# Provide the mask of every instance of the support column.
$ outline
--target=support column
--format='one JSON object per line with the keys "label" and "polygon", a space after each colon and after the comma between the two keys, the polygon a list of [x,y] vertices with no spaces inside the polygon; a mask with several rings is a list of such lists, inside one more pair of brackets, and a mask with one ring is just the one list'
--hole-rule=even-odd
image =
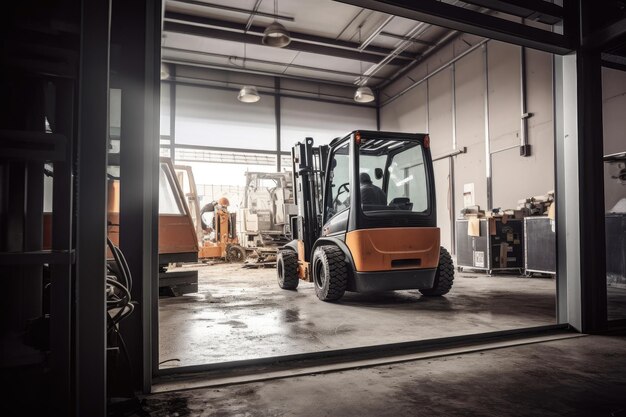
{"label": "support column", "polygon": [[110,1],[105,0],[97,2],[84,2],[82,10],[80,72],[78,136],[77,197],[76,256],[76,385],[76,415],[93,417],[106,416],[106,314],[105,295],[107,214],[106,210],[107,188],[106,174],[108,145],[110,8]]}
{"label": "support column", "polygon": [[113,10],[113,21],[112,41],[120,50],[120,60],[116,63],[122,91],[120,149],[120,247],[127,260],[133,281],[131,296],[138,304],[132,314],[120,324],[120,332],[125,341],[133,372],[130,384],[133,390],[148,393],[151,387],[153,356],[152,319],[156,320],[154,304],[158,302],[158,199],[160,132],[159,120],[160,84],[161,0],[143,0],[131,2],[115,2]]}
{"label": "support column", "polygon": [[578,113],[578,147],[580,252],[582,326],[582,332],[595,333],[606,329],[607,323],[606,251],[605,242],[604,172],[603,151],[602,96],[602,84],[600,51],[578,51],[576,66],[577,71]]}
{"label": "support column", "polygon": [[280,91],[281,85],[279,76],[274,78],[275,102],[275,114],[276,136],[276,154],[277,160],[276,164],[277,168],[277,172],[281,172],[282,169],[281,164],[281,146],[282,148],[281,139],[281,96]]}

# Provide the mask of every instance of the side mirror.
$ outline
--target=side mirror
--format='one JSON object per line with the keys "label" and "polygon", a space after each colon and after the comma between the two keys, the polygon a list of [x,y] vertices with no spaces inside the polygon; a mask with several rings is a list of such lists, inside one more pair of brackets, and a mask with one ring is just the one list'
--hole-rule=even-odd
{"label": "side mirror", "polygon": [[379,180],[383,178],[383,169],[381,168],[375,168],[374,174],[375,172],[375,177],[378,181]]}

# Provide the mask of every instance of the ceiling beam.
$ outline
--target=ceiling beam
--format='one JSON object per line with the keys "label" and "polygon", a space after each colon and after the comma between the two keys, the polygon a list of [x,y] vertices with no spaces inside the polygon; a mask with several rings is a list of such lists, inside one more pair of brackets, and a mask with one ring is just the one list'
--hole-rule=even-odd
{"label": "ceiling beam", "polygon": [[487,8],[494,11],[501,12],[531,20],[538,21],[542,23],[553,25],[561,21],[564,17],[564,11],[561,6],[541,0],[463,0],[464,2],[478,6]]}
{"label": "ceiling beam", "polygon": [[[165,22],[164,31],[179,33],[252,44],[259,44],[265,28],[257,26],[251,26],[246,33],[245,25],[216,19],[170,12],[166,12],[164,18]],[[359,43],[332,39],[290,31],[292,42],[283,49],[293,50],[356,60],[366,62],[377,63],[392,51],[387,48],[371,46],[359,53]],[[408,53],[403,53],[394,60],[393,65],[403,65],[413,61],[420,55]]]}
{"label": "ceiling beam", "polygon": [[[267,60],[250,58],[246,57],[245,60],[246,63],[256,63],[281,67],[286,71],[291,68],[309,71],[319,72],[348,77],[352,77],[356,79],[363,76],[359,73],[336,70],[328,68],[324,68],[301,65],[291,63],[279,62]],[[238,60],[243,67],[244,58],[237,56],[186,49],[171,47],[162,47],[162,51],[167,52],[177,52],[224,59],[235,60],[235,66],[239,66]],[[380,80],[387,80],[386,78],[378,76],[373,76],[369,78]],[[284,72],[282,71],[277,71],[275,75],[279,76]],[[171,58],[168,54],[164,54],[163,59]],[[172,58],[175,59],[181,59],[179,58]]]}
{"label": "ceiling beam", "polygon": [[626,19],[621,19],[594,32],[584,37],[582,43],[582,47],[591,49],[602,48],[606,49],[615,43],[623,40],[626,36]]}
{"label": "ceiling beam", "polygon": [[287,74],[278,74],[274,72],[229,66],[196,61],[184,60],[173,58],[163,57],[162,62],[179,66],[193,67],[226,71],[231,72],[237,72],[272,77],[278,77],[320,84],[338,85],[337,86],[354,88],[355,84],[337,81],[331,79],[313,78],[302,76]]}
{"label": "ceiling beam", "polygon": [[225,5],[208,3],[202,1],[190,0],[170,0],[170,1],[192,5],[207,8],[211,8],[226,11],[237,13],[246,14],[252,16],[257,16],[279,20],[288,21],[292,21],[296,20],[293,17],[281,15],[262,12],[258,11],[258,5],[252,10],[244,9]]}
{"label": "ceiling beam", "polygon": [[558,54],[567,54],[575,47],[576,41],[567,36],[518,23],[435,0],[334,0],[344,3],[435,25],[488,38]]}
{"label": "ceiling beam", "polygon": [[417,38],[413,38],[406,36],[395,34],[388,32],[383,31],[378,35],[385,37],[389,37],[395,39],[413,43],[429,46],[431,46],[435,45],[435,42],[427,41]]}

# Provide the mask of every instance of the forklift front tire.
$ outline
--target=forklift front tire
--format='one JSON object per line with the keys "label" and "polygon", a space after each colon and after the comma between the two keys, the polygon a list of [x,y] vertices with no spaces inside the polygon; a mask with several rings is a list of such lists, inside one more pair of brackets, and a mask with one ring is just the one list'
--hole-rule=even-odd
{"label": "forklift front tire", "polygon": [[293,290],[297,288],[299,283],[298,270],[297,272],[298,264],[297,254],[295,252],[288,250],[279,250],[277,257],[277,276],[280,289]]}
{"label": "forklift front tire", "polygon": [[448,251],[443,247],[441,247],[438,267],[436,273],[433,289],[421,289],[420,292],[425,296],[439,296],[447,294],[450,290],[453,284],[454,276],[454,267],[452,259]]}
{"label": "forklift front tire", "polygon": [[313,260],[312,264],[313,268],[312,273],[317,297],[323,301],[335,301],[341,298],[346,291],[348,278],[348,266],[345,260],[345,255],[341,249],[335,246],[328,245],[318,247],[313,256]]}
{"label": "forklift front tire", "polygon": [[229,245],[226,250],[226,258],[228,262],[235,263],[241,263],[245,261],[246,257],[246,252],[244,248],[238,245]]}

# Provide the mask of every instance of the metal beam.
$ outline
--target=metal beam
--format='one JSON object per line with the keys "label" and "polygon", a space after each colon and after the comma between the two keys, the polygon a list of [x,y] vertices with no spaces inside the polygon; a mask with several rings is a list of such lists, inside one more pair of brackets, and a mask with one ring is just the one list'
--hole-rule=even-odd
{"label": "metal beam", "polygon": [[602,82],[600,53],[596,51],[584,51],[576,53],[578,106],[578,171],[579,213],[580,253],[581,305],[582,333],[598,333],[607,329],[607,305],[605,227],[603,141],[602,106]]}
{"label": "metal beam", "polygon": [[427,41],[419,39],[391,33],[382,31],[381,33],[380,31],[380,36],[387,37],[408,42],[424,45],[429,46],[433,46],[436,44],[433,42]]}
{"label": "metal beam", "polygon": [[588,35],[583,37],[582,46],[587,49],[593,49],[604,48],[617,41],[624,38],[626,35],[626,19],[623,19],[604,27]]}
{"label": "metal beam", "polygon": [[465,0],[463,2],[487,8],[494,11],[500,12],[543,23],[552,25],[561,21],[564,16],[564,12],[561,6],[541,0]]}
{"label": "metal beam", "polygon": [[340,86],[345,87],[353,87],[355,84],[327,80],[317,79],[286,74],[278,74],[268,71],[254,70],[246,68],[241,68],[200,62],[179,60],[167,58],[163,58],[162,62],[176,65],[193,67],[213,69],[234,72],[238,72],[259,75],[273,77],[278,75],[282,78],[286,78],[315,83],[320,84],[320,83]]}
{"label": "metal beam", "polygon": [[[341,71],[332,69],[307,66],[290,63],[286,63],[245,57],[245,63],[257,63],[282,67],[286,69],[292,68],[319,72],[350,77],[359,78],[362,74],[351,72]],[[218,58],[223,58],[236,61],[233,64],[240,60],[243,66],[244,58],[237,56],[192,50],[180,48],[168,47],[162,47],[163,51],[179,52]],[[372,76],[373,79],[386,80],[386,78],[382,77]],[[275,74],[279,76],[283,73],[282,71]]]}
{"label": "metal beam", "polygon": [[78,126],[77,207],[78,211],[76,230],[76,296],[75,314],[76,322],[76,375],[75,384],[77,408],[74,414],[97,417],[107,415],[106,386],[106,312],[105,296],[107,213],[107,178],[109,78],[110,0],[82,4],[80,70],[78,101],[77,107],[79,114]]}
{"label": "metal beam", "polygon": [[[359,51],[362,51],[366,49],[383,30],[389,23],[393,20],[394,16],[389,16],[361,43],[359,47]],[[359,32],[360,34],[360,29]]]}
{"label": "metal beam", "polygon": [[152,372],[152,325],[153,303],[158,302],[155,294],[158,290],[158,217],[159,145],[155,138],[159,138],[160,65],[161,31],[161,0],[139,0],[132,2],[115,2],[113,9],[113,40],[119,48],[118,62],[120,86],[122,90],[121,108],[122,120],[120,135],[120,192],[119,245],[127,261],[133,284],[131,292],[132,300],[139,302],[133,313],[120,324],[120,332],[125,342],[133,373],[129,381],[134,391],[150,392]]}
{"label": "metal beam", "polygon": [[[265,28],[260,26],[252,26],[246,31],[245,26],[237,23],[224,21],[207,17],[195,16],[178,13],[166,12],[164,18],[165,22],[164,31],[187,34],[244,43],[259,44]],[[294,50],[370,62],[378,62],[381,56],[387,56],[392,50],[374,46],[369,46],[362,51],[359,50],[359,43],[328,38],[296,32],[290,32],[292,42],[283,49]],[[399,55],[395,64],[402,64],[416,59],[415,54],[405,53]],[[205,29],[208,31],[193,31],[189,32],[188,27],[199,29]]]}
{"label": "metal beam", "polygon": [[[262,96],[266,95],[269,96],[298,99],[332,104],[336,104],[354,106],[362,108],[375,108],[376,104],[366,103],[358,103],[354,101],[352,97],[344,97],[326,94],[318,94],[311,92],[281,88],[280,94],[270,91],[259,90],[259,94]],[[223,90],[237,92],[241,89],[238,87],[231,87],[213,84],[206,84],[206,82],[215,82],[215,80],[209,80],[183,76],[181,77],[165,80],[162,82],[178,86],[184,86]],[[186,80],[199,81],[201,82],[190,82]],[[218,83],[222,83],[220,80]]]}
{"label": "metal beam", "polygon": [[250,10],[219,4],[206,3],[202,1],[188,0],[169,0],[171,1],[197,6],[227,11],[231,12],[244,14],[248,14],[252,16],[259,16],[269,18],[276,20],[291,21],[295,20],[293,17],[276,14],[261,12],[258,11],[258,6],[255,6],[254,10]]}
{"label": "metal beam", "polygon": [[334,0],[339,2],[367,8],[381,12],[436,25],[480,36],[537,49],[552,53],[563,54],[570,52],[575,45],[574,41],[569,37],[496,17],[434,0],[422,0],[418,2],[410,0]]}

